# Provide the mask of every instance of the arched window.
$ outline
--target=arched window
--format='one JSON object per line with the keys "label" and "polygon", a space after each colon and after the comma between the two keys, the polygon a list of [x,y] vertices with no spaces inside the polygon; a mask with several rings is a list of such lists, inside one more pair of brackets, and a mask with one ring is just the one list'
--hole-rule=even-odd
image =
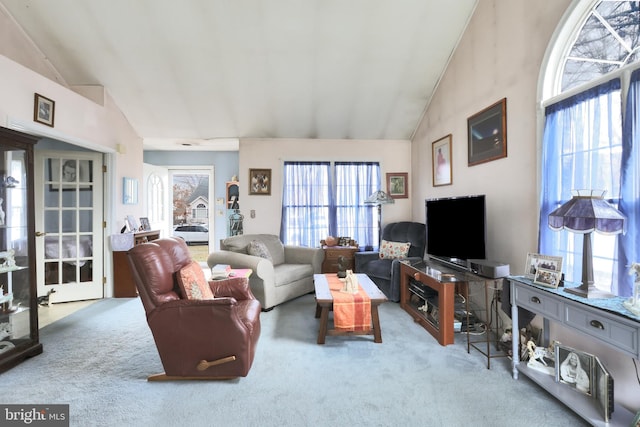
{"label": "arched window", "polygon": [[563,68],[560,89],[564,92],[581,84],[588,83],[625,66],[639,61],[638,49],[640,45],[640,2],[634,1],[596,1],[591,7],[567,53],[562,64]]}
{"label": "arched window", "polygon": [[153,173],[148,177],[147,186],[148,191],[147,194],[147,211],[148,217],[151,223],[156,223],[163,222],[165,219],[166,204],[164,198],[165,191],[161,177],[154,173]]}
{"label": "arched window", "polygon": [[539,236],[539,251],[543,253],[562,256],[564,260],[563,270],[567,281],[580,282],[581,278],[583,236],[566,231],[552,231],[548,226],[548,214],[571,198],[573,190],[606,190],[605,198],[628,216],[626,235],[612,236],[593,233],[593,255],[594,277],[598,288],[625,296],[631,295],[632,283],[626,273],[629,263],[638,261],[640,256],[640,241],[636,238],[640,215],[640,188],[638,184],[640,127],[640,115],[635,94],[640,86],[640,74],[632,71],[640,66],[638,51],[640,32],[640,2],[607,1],[573,2],[548,49],[546,61],[541,70],[541,98],[545,118],[542,142]]}

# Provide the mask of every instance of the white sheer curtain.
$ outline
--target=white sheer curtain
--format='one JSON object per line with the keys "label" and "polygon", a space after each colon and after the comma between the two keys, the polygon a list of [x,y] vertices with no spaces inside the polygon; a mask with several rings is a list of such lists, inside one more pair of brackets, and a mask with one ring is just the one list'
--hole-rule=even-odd
{"label": "white sheer curtain", "polygon": [[[607,190],[605,198],[617,206],[619,198],[622,143],[622,125],[620,79],[614,79],[546,107],[546,120],[543,138],[542,173],[539,231],[539,250],[542,254],[563,256],[564,262],[563,269],[566,280],[577,282],[581,280],[582,241],[584,236],[566,231],[552,231],[548,225],[548,214],[572,197],[572,190]],[[616,236],[607,236],[593,232],[594,274],[596,285],[610,287],[617,277],[617,261]]]}
{"label": "white sheer curtain", "polygon": [[628,92],[624,118],[623,139],[622,171],[619,209],[627,216],[627,229],[625,234],[619,236],[619,267],[618,279],[615,283],[619,288],[614,287],[613,292],[621,296],[629,296],[633,295],[634,276],[627,274],[631,263],[640,262],[640,70],[635,70],[631,76]]}
{"label": "white sheer curtain", "polygon": [[320,241],[329,235],[347,237],[357,240],[361,246],[377,244],[378,233],[377,211],[370,206],[364,205],[364,200],[374,191],[379,189],[381,180],[379,162],[336,162],[332,175],[331,162],[285,162],[284,167],[282,216],[280,236],[284,244],[317,247]]}

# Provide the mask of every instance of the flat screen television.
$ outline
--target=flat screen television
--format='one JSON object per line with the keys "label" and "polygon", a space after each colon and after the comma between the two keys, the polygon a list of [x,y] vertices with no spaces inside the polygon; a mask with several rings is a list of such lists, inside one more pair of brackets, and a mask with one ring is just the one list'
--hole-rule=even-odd
{"label": "flat screen television", "polygon": [[485,194],[459,197],[429,199],[425,200],[426,220],[426,253],[432,258],[457,265],[466,269],[468,259],[485,259],[486,225]]}

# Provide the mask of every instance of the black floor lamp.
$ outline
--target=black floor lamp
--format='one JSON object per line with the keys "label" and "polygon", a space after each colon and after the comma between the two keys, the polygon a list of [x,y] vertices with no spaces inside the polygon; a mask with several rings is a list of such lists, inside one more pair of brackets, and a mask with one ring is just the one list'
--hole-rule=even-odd
{"label": "black floor lamp", "polygon": [[385,204],[392,204],[396,201],[387,193],[381,190],[378,190],[371,194],[364,202],[364,204],[369,205],[373,205],[377,206],[378,212],[378,223],[379,235],[378,246],[380,245],[382,232],[381,225],[381,214],[382,210],[381,206]]}

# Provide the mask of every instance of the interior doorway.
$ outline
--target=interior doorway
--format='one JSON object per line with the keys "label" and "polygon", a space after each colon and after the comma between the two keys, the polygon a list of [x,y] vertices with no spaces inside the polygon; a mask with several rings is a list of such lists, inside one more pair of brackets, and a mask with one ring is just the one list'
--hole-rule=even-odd
{"label": "interior doorway", "polygon": [[182,167],[178,168],[169,168],[170,198],[171,202],[169,220],[171,229],[169,234],[184,239],[189,246],[193,259],[201,263],[206,262],[210,249],[214,247],[213,243],[214,229],[214,200],[213,196],[214,182],[213,167],[206,168],[200,167]]}
{"label": "interior doorway", "polygon": [[35,150],[35,166],[36,256],[36,278],[39,296],[49,295],[50,302],[64,302],[96,299],[104,297],[103,280],[103,235],[102,220],[103,216],[102,153],[88,152]]}

